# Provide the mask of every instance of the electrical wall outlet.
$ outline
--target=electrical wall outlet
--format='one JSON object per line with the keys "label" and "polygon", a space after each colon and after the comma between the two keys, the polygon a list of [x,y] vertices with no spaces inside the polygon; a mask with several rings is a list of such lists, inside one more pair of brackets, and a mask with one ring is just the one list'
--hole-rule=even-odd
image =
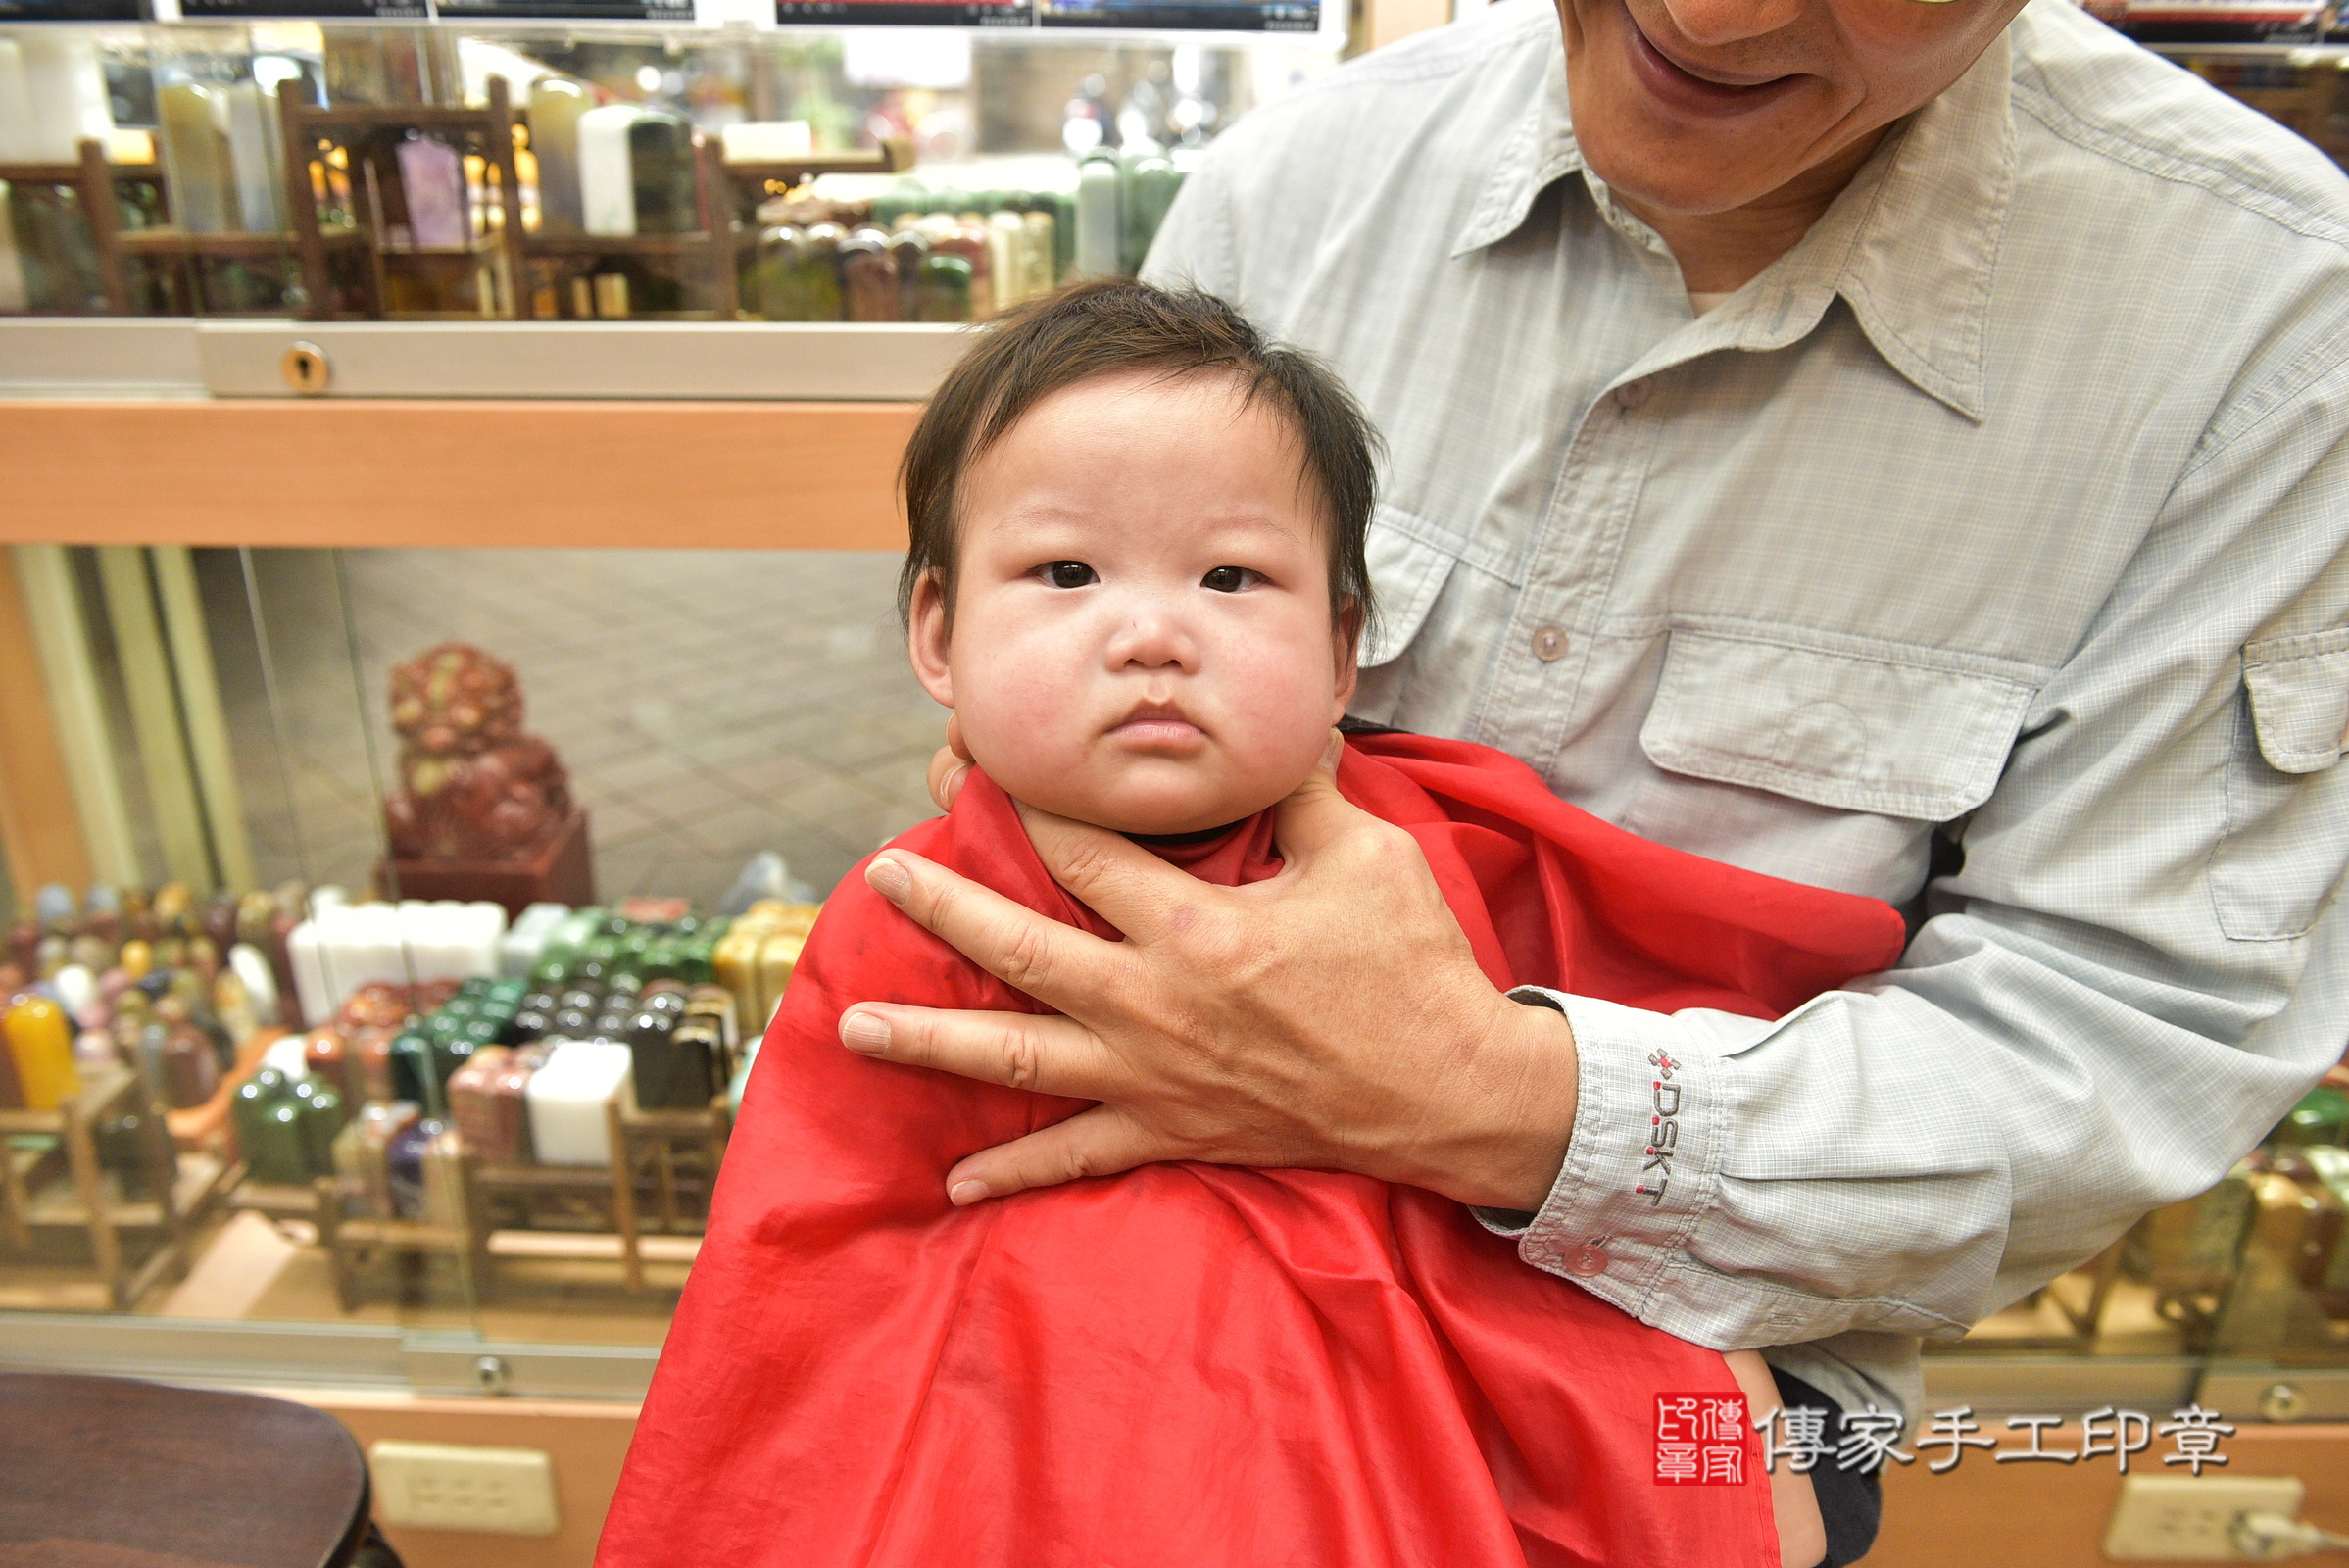
{"label": "electrical wall outlet", "polygon": [[2246,1513],[2269,1512],[2297,1518],[2304,1495],[2304,1483],[2293,1477],[2227,1476],[2215,1474],[2197,1478],[2170,1476],[2128,1476],[2103,1545],[2108,1560],[2185,1562],[2251,1560],[2236,1548],[2228,1532],[2236,1519]]}
{"label": "electrical wall outlet", "polygon": [[464,1446],[386,1440],[371,1445],[369,1454],[380,1518],[389,1525],[454,1531],[551,1536],[558,1528],[551,1460],[543,1450]]}

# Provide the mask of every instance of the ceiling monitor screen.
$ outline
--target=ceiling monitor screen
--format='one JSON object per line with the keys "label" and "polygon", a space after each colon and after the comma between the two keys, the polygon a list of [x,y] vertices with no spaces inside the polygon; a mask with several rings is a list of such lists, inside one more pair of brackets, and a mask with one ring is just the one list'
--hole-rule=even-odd
{"label": "ceiling monitor screen", "polygon": [[435,12],[442,20],[470,22],[550,20],[595,22],[664,22],[690,24],[695,21],[694,0],[435,0]]}
{"label": "ceiling monitor screen", "polygon": [[1321,0],[1036,0],[1038,24],[1043,28],[1184,30],[1270,33],[1312,33],[1321,30]]}
{"label": "ceiling monitor screen", "polygon": [[1030,0],[777,0],[775,9],[777,24],[788,26],[905,25],[1032,28],[1035,24],[1035,10]]}
{"label": "ceiling monitor screen", "polygon": [[151,16],[147,0],[0,0],[0,24],[52,21],[78,22],[144,21]]}
{"label": "ceiling monitor screen", "polygon": [[1172,33],[1216,34],[1229,46],[1252,39],[1297,43],[1317,36],[1326,47],[1338,49],[1346,42],[1346,0],[773,0],[774,24],[784,27],[826,27],[879,25],[1082,31],[1134,37]]}
{"label": "ceiling monitor screen", "polygon": [[428,16],[426,0],[180,0],[180,18],[189,22],[241,19],[288,19],[343,21],[424,21]]}

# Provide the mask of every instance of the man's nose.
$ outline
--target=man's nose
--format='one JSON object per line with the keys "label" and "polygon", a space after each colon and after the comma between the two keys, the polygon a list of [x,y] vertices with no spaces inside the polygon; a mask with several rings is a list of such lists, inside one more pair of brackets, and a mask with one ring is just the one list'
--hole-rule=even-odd
{"label": "man's nose", "polygon": [[1691,44],[1711,47],[1738,42],[1777,31],[1796,20],[1811,0],[1663,0],[1663,5],[1677,30]]}

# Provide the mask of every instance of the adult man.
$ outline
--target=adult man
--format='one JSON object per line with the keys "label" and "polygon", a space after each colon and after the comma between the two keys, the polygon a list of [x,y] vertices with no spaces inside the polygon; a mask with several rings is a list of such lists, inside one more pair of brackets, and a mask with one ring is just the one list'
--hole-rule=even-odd
{"label": "adult man", "polygon": [[1101,948],[1038,926],[908,856],[872,873],[907,912],[1069,1017],[1013,1021],[885,1009],[889,1055],[1103,1101],[1101,1108],[955,1167],[958,1202],[1163,1157],[1341,1166],[1433,1188],[1523,1227],[1522,1255],[1680,1335],[1720,1348],[1750,1346],[1846,1409],[1916,1402],[1916,1338],[1951,1335],[2096,1251],[2146,1208],[2207,1187],[2339,1053],[2349,1004],[2349,926],[2332,907],[2349,851],[2349,184],[2314,151],[2055,0],[1559,0],[1559,20],[1527,3],[1376,55],[1239,123],[1187,186],[1151,257],[1152,276],[1191,278],[1337,364],[1389,436],[1393,459],[1371,555],[1386,625],[1365,653],[1359,717],[1506,747],[1573,801],[1650,837],[1757,869],[1912,904],[1922,924],[1901,965],[1772,1025],[1633,1012],[1570,996],[1516,1010],[1466,976],[1404,854],[1320,790],[1292,800],[1282,844],[1294,873],[1232,898],[1201,899],[1098,836],[1032,822],[1048,864],[1130,939]]}

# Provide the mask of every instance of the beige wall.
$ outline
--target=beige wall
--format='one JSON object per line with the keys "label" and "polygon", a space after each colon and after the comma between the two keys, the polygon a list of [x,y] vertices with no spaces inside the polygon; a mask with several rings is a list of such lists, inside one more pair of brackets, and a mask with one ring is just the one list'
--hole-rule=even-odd
{"label": "beige wall", "polygon": [[[312,1390],[267,1390],[335,1413],[366,1446],[380,1438],[543,1448],[552,1454],[563,1530],[552,1538],[534,1538],[410,1530],[386,1532],[410,1568],[587,1568],[638,1413],[634,1405],[506,1399],[432,1399],[329,1394]],[[1949,1474],[1928,1474],[1922,1460],[1887,1477],[1884,1528],[1867,1568],[2087,1568],[2104,1560],[2099,1546],[2122,1482],[2113,1465],[1994,1464],[1977,1450]],[[2309,1489],[2304,1516],[2334,1531],[2349,1532],[2349,1426],[2245,1426],[2224,1444],[2229,1474],[2297,1475]],[[2050,1450],[2079,1446],[2078,1434],[2056,1431],[2044,1441]]]}
{"label": "beige wall", "polygon": [[328,1411],[343,1421],[364,1446],[387,1439],[543,1449],[551,1455],[560,1531],[550,1538],[388,1528],[384,1533],[409,1568],[587,1568],[636,1423],[636,1404],[487,1398],[430,1398],[347,1394],[306,1389],[258,1390]]}

